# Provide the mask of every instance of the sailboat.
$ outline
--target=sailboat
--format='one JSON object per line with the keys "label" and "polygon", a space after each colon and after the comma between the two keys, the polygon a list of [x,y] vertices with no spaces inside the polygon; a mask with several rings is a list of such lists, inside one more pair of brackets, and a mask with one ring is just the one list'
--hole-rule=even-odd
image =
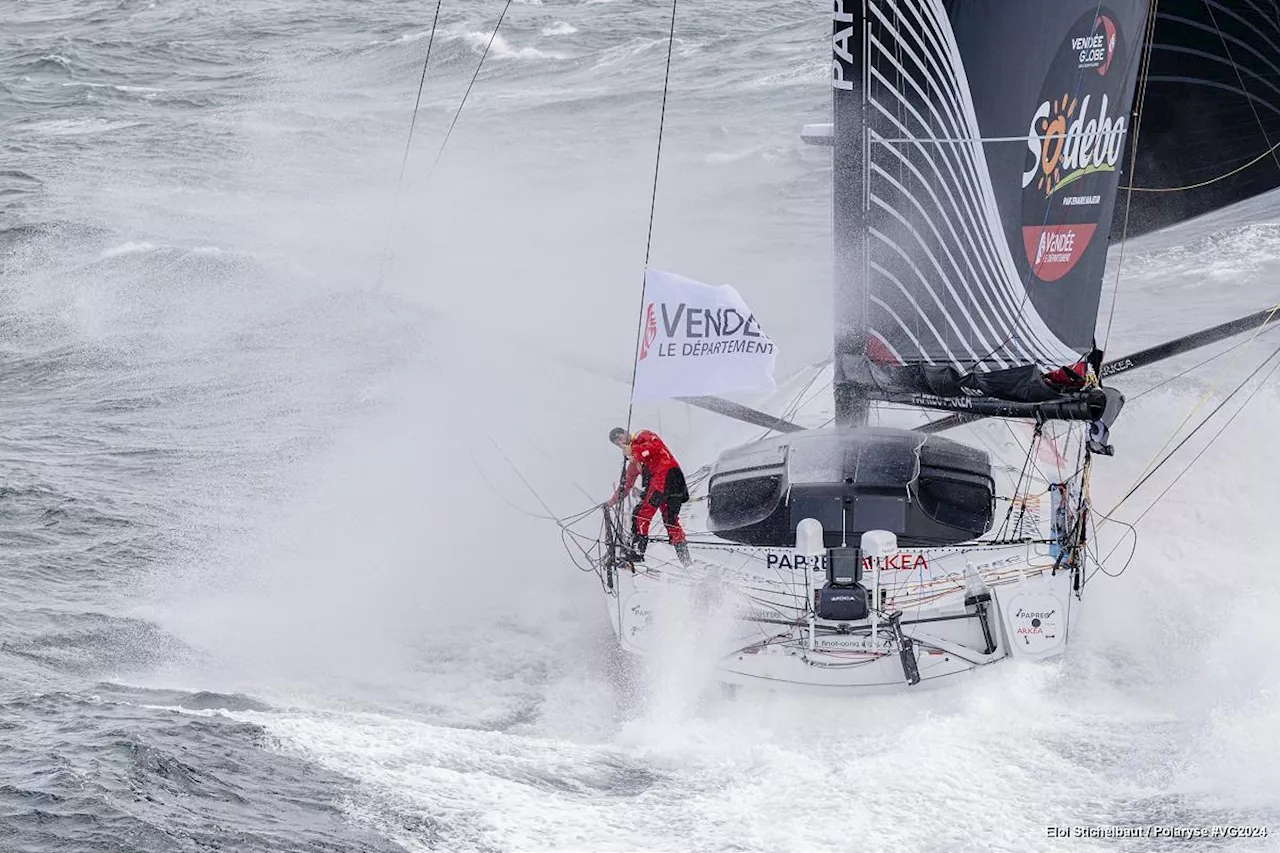
{"label": "sailboat", "polygon": [[[1104,463],[1125,400],[1111,378],[1232,335],[1269,328],[1275,310],[1260,312],[1139,352],[1108,360],[1095,334],[1110,238],[1127,209],[1120,182],[1134,157],[1157,17],[1146,0],[1061,0],[1002,4],[998,13],[974,0],[834,0],[832,36],[832,123],[804,128],[805,141],[832,146],[835,332],[831,355],[816,383],[832,389],[782,417],[680,385],[670,396],[768,429],[767,436],[723,451],[690,480],[692,500],[683,513],[694,560],[684,566],[666,544],[654,543],[643,562],[629,559],[627,508],[606,509],[594,560],[621,648],[643,656],[665,647],[675,601],[718,628],[699,634],[721,683],[858,694],[943,685],[1005,660],[1054,658],[1067,651],[1096,569],[1090,482],[1096,465]],[[640,346],[678,357],[679,323],[654,322],[689,309],[646,294]],[[686,378],[709,363],[700,358],[668,371]]]}

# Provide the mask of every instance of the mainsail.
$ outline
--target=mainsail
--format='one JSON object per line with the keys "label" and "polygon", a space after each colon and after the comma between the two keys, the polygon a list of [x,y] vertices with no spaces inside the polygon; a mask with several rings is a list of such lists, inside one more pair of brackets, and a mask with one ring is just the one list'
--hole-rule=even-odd
{"label": "mainsail", "polygon": [[1065,0],[1053,3],[995,3],[985,0],[836,0],[834,14],[836,309],[836,401],[847,419],[871,390],[986,395],[1019,401],[1050,400],[1057,392],[1037,381],[1041,373],[1079,362],[1092,347],[1111,219],[1124,154],[1148,11],[1146,0]]}

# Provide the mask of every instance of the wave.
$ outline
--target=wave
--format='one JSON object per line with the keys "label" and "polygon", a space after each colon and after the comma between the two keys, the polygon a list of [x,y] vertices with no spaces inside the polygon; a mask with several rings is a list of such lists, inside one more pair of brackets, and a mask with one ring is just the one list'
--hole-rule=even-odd
{"label": "wave", "polygon": [[57,54],[49,54],[39,57],[30,67],[33,69],[51,65],[67,71],[71,71],[74,65],[72,60],[64,56]]}
{"label": "wave", "polygon": [[103,260],[120,257],[128,255],[143,254],[153,252],[158,248],[155,244],[144,241],[129,241],[125,243],[102,251],[99,257]]}
{"label": "wave", "polygon": [[135,120],[114,120],[101,117],[88,117],[81,119],[54,119],[38,121],[26,126],[27,130],[48,136],[80,136],[106,134],[145,126],[143,122]]}
{"label": "wave", "polygon": [[95,688],[97,695],[119,702],[151,707],[176,709],[186,711],[266,712],[272,709],[268,703],[242,693],[223,693],[201,690],[189,691],[165,689],[132,685],[115,682],[102,682]]}
{"label": "wave", "polygon": [[463,34],[460,38],[476,50],[482,50],[492,41],[489,51],[490,56],[513,59],[545,59],[562,60],[566,58],[563,54],[548,51],[544,51],[531,47],[513,47],[501,32],[494,35],[493,32],[473,31]]}
{"label": "wave", "polygon": [[[1256,223],[1223,229],[1193,239],[1188,242],[1150,251],[1135,253],[1128,262],[1134,275],[1146,275],[1157,273],[1169,280],[1176,276],[1185,276],[1199,281],[1199,286],[1229,283],[1251,276],[1280,260],[1280,223]],[[1207,257],[1213,262],[1206,264]]]}
{"label": "wave", "polygon": [[24,623],[40,624],[4,644],[6,652],[55,670],[85,675],[123,667],[140,670],[170,659],[184,648],[182,643],[156,626],[143,620],[92,612],[80,613],[42,609],[29,611],[23,615]]}
{"label": "wave", "polygon": [[542,29],[542,35],[547,36],[572,35],[578,32],[578,28],[566,22],[559,21]]}

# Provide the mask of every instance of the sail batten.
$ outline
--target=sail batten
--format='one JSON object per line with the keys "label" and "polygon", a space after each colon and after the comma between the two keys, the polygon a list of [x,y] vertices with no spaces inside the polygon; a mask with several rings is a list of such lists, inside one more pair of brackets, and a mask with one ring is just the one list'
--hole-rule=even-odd
{"label": "sail batten", "polygon": [[[911,343],[920,349],[920,345],[916,335],[894,310],[892,306],[875,296],[871,296],[871,301],[893,319]],[[892,358],[897,361],[902,361],[901,354],[877,333],[876,339]],[[930,364],[935,363],[926,356],[926,360]]]}
{"label": "sail batten", "polygon": [[[974,250],[975,254],[986,254],[992,247],[988,245],[980,247],[973,237],[978,216],[976,199],[967,193],[964,206],[959,205],[950,190],[951,182],[961,184],[962,192],[966,189],[960,181],[959,176],[949,162],[944,161],[948,174],[944,177],[936,162],[915,138],[907,137],[907,141],[915,143],[920,154],[940,181],[953,208],[965,214],[967,222],[972,228],[966,231],[969,244]],[[907,132],[907,128],[889,114],[883,106],[877,102],[872,102],[878,111],[903,132]],[[914,168],[922,187],[933,196],[936,204],[941,205],[933,191],[929,181]],[[870,141],[875,144],[881,144],[889,142],[874,129],[870,129]],[[922,126],[927,125],[923,117],[909,104],[904,104]],[[890,147],[886,149],[895,153],[903,163],[910,167],[909,158]],[[947,219],[948,225],[952,221]]]}
{"label": "sail batten", "polygon": [[[998,307],[993,303],[991,295],[995,290],[993,281],[985,268],[981,274],[974,266],[973,257],[981,251],[973,237],[973,228],[963,229],[967,239],[963,242],[956,232],[953,217],[942,217],[961,255],[965,259],[968,272],[979,284],[979,290],[992,314],[1003,311],[1005,319],[1011,321],[1012,315],[1007,304]],[[899,155],[899,159],[905,167],[912,171],[938,208],[942,210],[943,206],[934,191],[932,185],[905,156]],[[937,164],[930,160],[933,170],[945,192],[952,207],[958,211],[961,210],[949,188],[949,183],[937,168]],[[896,185],[906,198],[912,197],[903,186]],[[977,218],[970,216],[965,219],[970,224],[978,222]],[[873,163],[871,168],[887,175],[883,170]],[[873,130],[871,141],[875,143],[879,140]],[[973,253],[966,253],[964,243],[967,243]],[[964,272],[956,265],[957,273],[963,276]],[[994,334],[992,324],[988,320],[988,328]],[[935,229],[934,221],[925,217]],[[949,169],[951,177],[955,179],[955,173]],[[925,211],[921,210],[922,217]]]}
{"label": "sail batten", "polygon": [[[947,87],[940,85],[941,72],[930,56],[930,65],[938,76],[927,79],[931,89],[949,100],[942,107],[948,114],[945,124],[935,107],[936,99],[929,96],[884,46],[872,35],[870,40],[899,72],[902,77],[910,83],[923,103],[927,104],[934,117],[950,134],[952,139],[965,143],[965,147],[953,152],[957,158],[964,157],[971,168],[976,168],[975,153],[971,147],[974,140],[970,137],[962,135],[963,121],[958,115],[959,106],[950,99]],[[904,106],[911,110],[926,133],[926,138],[932,136],[930,126],[906,99],[900,99]],[[901,50],[918,65],[923,66],[908,42],[901,39],[898,43]],[[976,197],[971,196],[966,185],[960,184],[966,196],[966,204],[972,205],[975,215],[978,209]],[[918,136],[905,138],[914,141],[923,138]],[[885,86],[892,92],[892,87],[886,79]],[[884,78],[872,67],[872,74]],[[953,172],[951,177],[958,182],[958,176]],[[897,32],[890,27],[889,31],[897,37]],[[883,21],[883,16],[877,11],[877,16]],[[899,126],[905,134],[907,128]]]}
{"label": "sail batten", "polygon": [[[983,337],[978,321],[968,309],[966,302],[954,288],[952,284],[953,279],[945,274],[925,240],[908,220],[873,193],[872,200],[893,216],[913,238],[918,248],[916,257],[923,255],[938,274],[937,279],[944,282],[949,299],[944,299],[930,284],[930,276],[920,269],[914,255],[882,234],[879,238],[892,246],[906,260],[917,277],[919,286],[929,293],[933,300],[944,312],[948,325],[960,340],[965,339],[960,324],[970,328],[978,338],[979,349],[984,352],[990,349],[995,338],[995,330],[990,325],[990,321],[980,315],[992,333],[992,338],[987,339]],[[949,302],[954,303],[959,309],[960,317],[946,310],[945,304]],[[896,186],[901,186],[890,178],[889,182]],[[970,351],[971,357],[976,358],[977,352]],[[885,172],[877,170],[886,177]]]}
{"label": "sail batten", "polygon": [[[927,291],[936,303],[941,304],[932,290],[908,287],[895,275],[874,260],[870,262],[870,269],[879,273],[895,285],[899,293],[914,310],[918,319],[922,320],[938,344],[945,347],[948,336],[934,325],[931,313],[922,309],[915,295]],[[907,252],[876,229],[872,227],[869,234],[896,252],[915,273],[917,280],[921,281],[925,278]],[[886,305],[884,298],[873,293],[870,300],[874,305]],[[919,349],[923,358],[927,356],[932,347],[926,348]],[[873,328],[873,332],[884,339],[884,331],[878,328]],[[950,327],[959,336],[959,329],[952,322]],[[919,340],[912,335],[912,342],[921,347]]]}
{"label": "sail batten", "polygon": [[[941,235],[937,233],[936,226],[931,225],[934,229],[934,236],[938,238],[939,242],[943,244],[943,249],[946,254],[951,266],[956,272],[961,281],[968,282],[969,280],[961,269],[959,263],[955,260],[955,256],[950,248],[942,240]],[[998,340],[997,336],[998,334],[997,330],[988,318],[988,315],[980,314],[990,334],[989,340]],[[887,180],[892,184],[902,190],[901,185],[877,167],[873,167]],[[973,298],[973,291],[971,287],[966,284],[966,289],[970,297]],[[969,272],[974,274],[974,278],[978,277],[971,264],[968,264]],[[995,310],[989,299],[986,299],[988,307]],[[922,284],[928,289],[928,282],[922,279]],[[972,317],[966,317],[970,322],[974,322]],[[954,228],[952,230],[952,237],[955,238]],[[927,246],[925,250],[927,253]],[[935,266],[937,265],[935,260]]]}

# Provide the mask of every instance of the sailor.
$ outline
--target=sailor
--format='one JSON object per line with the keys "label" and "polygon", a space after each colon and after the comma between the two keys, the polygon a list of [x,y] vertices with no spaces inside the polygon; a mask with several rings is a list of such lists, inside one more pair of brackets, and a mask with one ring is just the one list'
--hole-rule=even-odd
{"label": "sailor", "polygon": [[669,539],[682,563],[687,566],[691,563],[685,534],[679,522],[679,510],[689,497],[685,477],[674,456],[657,434],[647,429],[630,436],[625,429],[619,427],[609,431],[610,442],[622,449],[628,460],[624,481],[605,505],[614,506],[630,491],[637,478],[642,475],[643,499],[632,514],[632,562],[643,561],[648,542],[649,527],[654,514],[660,510]]}

